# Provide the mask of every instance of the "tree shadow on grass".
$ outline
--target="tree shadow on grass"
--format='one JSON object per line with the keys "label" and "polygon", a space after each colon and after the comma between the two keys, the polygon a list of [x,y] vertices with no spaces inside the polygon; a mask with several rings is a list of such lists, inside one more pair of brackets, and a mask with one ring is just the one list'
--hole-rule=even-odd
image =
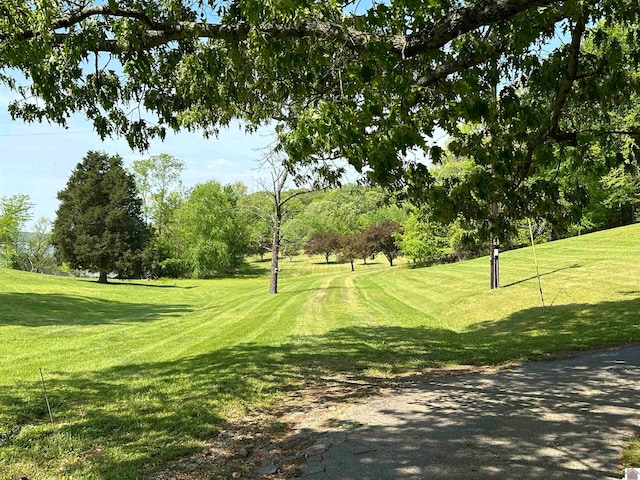
{"label": "tree shadow on grass", "polygon": [[220,278],[260,278],[265,276],[270,273],[270,267],[259,266],[252,264],[246,263],[242,265],[237,269],[231,272],[224,273],[220,273],[212,276],[211,278],[215,279]]}
{"label": "tree shadow on grass", "polygon": [[[539,276],[541,277],[549,275],[565,270],[569,269],[573,269],[582,267],[582,264],[575,264],[560,268],[550,271],[542,273]],[[534,275],[527,278],[522,279],[502,286],[502,288],[505,288],[517,285],[537,278],[538,277]]]}
{"label": "tree shadow on grass", "polygon": [[57,294],[11,293],[0,293],[0,325],[17,325],[31,327],[38,327],[50,325],[92,325],[118,323],[145,322],[168,316],[178,316],[190,311],[190,306],[181,304],[158,304],[128,303],[77,296]]}
{"label": "tree shadow on grass", "polygon": [[[99,284],[106,287],[117,286],[127,286],[140,287],[176,289],[189,290],[197,287],[192,285],[190,286],[179,286],[174,284],[158,283],[151,283],[156,281],[154,280],[150,280],[146,282],[142,283],[139,281],[134,281],[128,280],[124,281],[112,280],[105,284]],[[96,284],[100,283],[96,280],[80,280],[84,282]]]}
{"label": "tree shadow on grass", "polygon": [[[89,373],[49,372],[47,386],[64,453],[81,461],[64,465],[60,474],[99,479],[137,479],[146,476],[171,459],[202,448],[200,442],[213,438],[219,429],[233,428],[224,412],[245,406],[273,408],[283,392],[290,392],[325,378],[346,378],[374,381],[377,372],[407,373],[450,364],[491,364],[542,357],[555,352],[640,342],[640,297],[623,301],[530,308],[513,314],[501,320],[480,323],[463,332],[431,327],[356,326],[334,330],[323,335],[294,337],[280,346],[247,343],[173,361],[125,365]],[[0,389],[0,457],[16,460],[32,459],[42,469],[55,465],[56,449],[39,380]],[[341,394],[328,391],[318,393],[318,401],[336,400]],[[279,404],[279,414],[287,413],[287,405]],[[256,426],[255,436],[262,434]]]}

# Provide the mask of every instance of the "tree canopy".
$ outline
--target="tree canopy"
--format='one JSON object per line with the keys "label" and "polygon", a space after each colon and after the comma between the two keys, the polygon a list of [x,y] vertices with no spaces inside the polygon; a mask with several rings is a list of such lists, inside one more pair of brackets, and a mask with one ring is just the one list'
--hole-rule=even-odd
{"label": "tree canopy", "polygon": [[[64,125],[71,112],[84,112],[101,135],[125,135],[133,147],[145,148],[151,135],[163,137],[169,129],[202,130],[208,136],[238,118],[250,129],[273,121],[292,169],[310,165],[334,181],[342,170],[330,160],[344,158],[373,181],[396,187],[415,200],[428,199],[439,207],[433,212],[444,217],[467,208],[490,217],[492,205],[499,204],[507,219],[550,211],[560,199],[558,178],[553,169],[572,150],[578,159],[594,145],[614,142],[621,135],[639,138],[638,115],[632,110],[638,102],[640,46],[640,10],[634,0],[395,0],[362,4],[348,0],[169,0],[147,1],[4,0],[0,6],[0,80],[23,94],[9,109],[14,117],[30,121],[47,119]],[[442,129],[449,135],[451,152],[474,160],[477,168],[468,176],[451,184],[436,185],[422,157],[438,164],[443,150],[437,139]],[[485,228],[499,232],[507,227],[493,220]],[[17,72],[28,80],[22,86]]]}

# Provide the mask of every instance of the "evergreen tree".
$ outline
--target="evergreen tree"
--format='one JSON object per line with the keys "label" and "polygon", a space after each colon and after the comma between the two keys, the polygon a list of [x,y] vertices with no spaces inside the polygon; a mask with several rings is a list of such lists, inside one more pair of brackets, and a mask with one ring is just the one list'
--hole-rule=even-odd
{"label": "evergreen tree", "polygon": [[56,253],[60,260],[67,262],[71,267],[99,272],[99,283],[107,283],[107,273],[114,272],[121,276],[130,276],[140,273],[140,255],[145,246],[148,236],[147,228],[143,220],[140,199],[136,194],[136,187],[133,177],[125,170],[120,156],[110,156],[103,152],[90,151],[76,167],[68,181],[66,188],[58,193],[60,203],[52,232],[52,243],[56,248]]}

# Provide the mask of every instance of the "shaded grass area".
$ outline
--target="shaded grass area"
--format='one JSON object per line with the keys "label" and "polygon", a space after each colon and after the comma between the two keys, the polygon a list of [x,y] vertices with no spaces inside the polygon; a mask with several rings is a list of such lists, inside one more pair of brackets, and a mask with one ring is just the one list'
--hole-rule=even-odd
{"label": "shaded grass area", "polygon": [[[637,226],[544,246],[539,253],[548,306],[540,306],[535,278],[531,278],[530,251],[518,251],[503,255],[504,289],[487,292],[487,259],[420,270],[370,267],[354,275],[334,264],[323,270],[311,260],[308,273],[285,275],[280,295],[268,296],[266,277],[180,282],[173,288],[146,288],[145,284],[102,287],[92,283],[0,271],[0,447],[0,478],[24,475],[31,479],[77,478],[142,479],[171,459],[195,451],[248,409],[272,409],[286,393],[323,377],[341,374],[368,379],[451,365],[471,364],[482,365],[530,359],[566,350],[579,350],[640,341],[640,248],[631,238],[640,232]],[[58,433],[50,425],[37,368],[43,366]],[[625,250],[626,254],[603,261],[602,245]],[[304,272],[305,262],[297,262],[295,271]]]}
{"label": "shaded grass area", "polygon": [[[51,478],[82,473],[83,478],[137,478],[172,458],[197,450],[203,441],[215,435],[218,429],[224,427],[228,410],[254,406],[270,407],[281,393],[315,377],[343,372],[363,378],[379,372],[398,373],[446,364],[482,364],[530,358],[561,348],[580,349],[640,339],[640,326],[634,325],[640,306],[640,298],[631,300],[585,306],[580,304],[518,312],[501,321],[481,324],[464,333],[424,327],[356,327],[339,329],[323,335],[298,337],[279,346],[244,344],[174,361],[142,363],[115,367],[87,374],[70,375],[59,372],[47,381],[52,405],[59,427],[59,438],[54,435],[49,424],[41,386],[37,381],[23,382],[0,393],[0,404],[4,406],[3,417],[4,430],[0,446],[9,447],[0,458],[7,462],[24,462],[24,469],[50,462],[58,467],[50,472]],[[63,454],[58,452],[58,440]],[[37,469],[33,478],[39,478]]]}
{"label": "shaded grass area", "polygon": [[6,305],[11,307],[0,313],[0,325],[18,325],[26,327],[40,327],[50,325],[64,325],[68,326],[81,325],[85,326],[127,322],[143,322],[149,319],[154,319],[161,315],[179,316],[188,312],[190,308],[186,305],[131,303],[126,303],[103,299],[60,294],[38,294],[14,292],[12,293],[0,293],[0,305]]}

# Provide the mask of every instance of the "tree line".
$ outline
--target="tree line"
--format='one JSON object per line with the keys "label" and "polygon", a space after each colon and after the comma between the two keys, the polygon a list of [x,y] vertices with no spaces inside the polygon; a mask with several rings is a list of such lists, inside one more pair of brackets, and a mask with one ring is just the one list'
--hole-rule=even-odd
{"label": "tree line", "polygon": [[[109,274],[124,278],[157,277],[207,278],[218,275],[242,272],[249,255],[262,259],[274,249],[274,210],[279,209],[278,257],[292,257],[302,254],[323,256],[325,261],[348,262],[353,270],[356,259],[365,262],[382,254],[391,265],[400,254],[418,266],[462,260],[484,254],[490,238],[482,235],[484,216],[458,213],[450,222],[441,223],[430,205],[415,206],[376,187],[351,184],[338,188],[303,190],[293,187],[285,188],[287,203],[278,206],[268,188],[252,193],[241,183],[223,185],[213,180],[186,189],[180,180],[185,166],[183,161],[165,154],[134,161],[130,169],[126,169],[120,157],[92,151],[78,164],[58,197],[60,204],[54,222],[41,218],[28,233],[23,230],[31,218],[32,201],[25,194],[0,199],[0,259],[3,265],[24,270],[47,273],[96,272],[101,282],[106,282]],[[609,164],[603,154],[602,168],[588,172],[566,172],[564,198],[550,214],[534,221],[536,236],[540,242],[634,222],[640,195],[640,179],[636,162],[630,162],[626,168]],[[475,165],[471,160],[448,155],[440,168],[434,170],[438,182],[449,185],[473,173]],[[500,248],[514,248],[528,243],[528,232],[522,222],[512,222]],[[581,202],[572,199],[577,188],[582,192]]]}
{"label": "tree line", "polygon": [[[47,120],[64,126],[73,113],[83,113],[100,136],[123,135],[133,149],[147,150],[151,138],[165,138],[168,131],[201,131],[207,137],[239,119],[249,132],[269,123],[276,128],[276,148],[285,153],[289,170],[300,179],[322,176],[326,181],[337,182],[343,169],[337,159],[346,160],[372,184],[383,185],[421,208],[420,217],[455,227],[457,246],[479,240],[489,251],[515,243],[520,223],[529,219],[555,239],[572,228],[580,232],[607,223],[629,222],[635,214],[639,119],[640,9],[630,0],[445,0],[392,0],[387,2],[244,0],[71,1],[4,0],[0,5],[0,83],[15,91],[18,98],[8,106],[12,117],[31,122]],[[441,176],[450,156],[469,163],[460,175]],[[445,150],[437,138],[443,130],[450,140]],[[280,233],[271,238],[272,250],[279,251]]]}

